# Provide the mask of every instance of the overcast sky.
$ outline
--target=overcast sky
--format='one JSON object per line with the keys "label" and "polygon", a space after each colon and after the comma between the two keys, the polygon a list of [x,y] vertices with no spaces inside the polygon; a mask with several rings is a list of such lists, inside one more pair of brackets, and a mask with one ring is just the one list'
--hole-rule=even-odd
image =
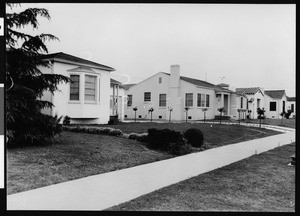
{"label": "overcast sky", "polygon": [[40,19],[39,33],[50,33],[58,37],[61,41],[47,43],[50,53],[57,52],[63,52],[113,67],[117,71],[112,73],[112,77],[124,83],[137,83],[161,71],[170,73],[170,65],[179,64],[181,68],[181,75],[208,81],[214,84],[221,83],[221,77],[225,77],[222,81],[233,87],[261,87],[267,89],[285,89],[288,96],[295,96],[295,5],[287,4],[174,4],[22,4],[21,10],[29,6],[49,9],[51,20]]}

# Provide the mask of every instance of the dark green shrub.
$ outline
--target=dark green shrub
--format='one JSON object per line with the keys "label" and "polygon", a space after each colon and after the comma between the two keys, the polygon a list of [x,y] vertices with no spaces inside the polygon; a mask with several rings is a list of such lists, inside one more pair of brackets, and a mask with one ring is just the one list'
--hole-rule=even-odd
{"label": "dark green shrub", "polygon": [[191,128],[187,130],[183,133],[184,137],[187,141],[187,143],[194,147],[201,147],[203,144],[204,137],[202,132],[199,129],[195,128]]}
{"label": "dark green shrub", "polygon": [[148,129],[148,140],[149,148],[153,149],[157,149],[165,151],[169,151],[172,149],[172,145],[184,145],[185,143],[181,133],[169,129],[165,129],[159,130],[154,128],[152,129]]}
{"label": "dark green shrub", "polygon": [[119,123],[118,115],[114,116],[111,116],[109,121],[108,124],[110,125],[114,125]]}
{"label": "dark green shrub", "polygon": [[110,131],[110,135],[113,136],[121,136],[122,135],[122,131],[118,129],[113,129]]}
{"label": "dark green shrub", "polygon": [[63,125],[70,125],[70,120],[72,119],[68,116],[65,116],[63,120]]}
{"label": "dark green shrub", "polygon": [[172,154],[177,155],[183,155],[188,154],[192,152],[191,145],[182,143],[180,142],[176,142],[178,143],[172,143],[170,144],[170,148],[169,152]]}

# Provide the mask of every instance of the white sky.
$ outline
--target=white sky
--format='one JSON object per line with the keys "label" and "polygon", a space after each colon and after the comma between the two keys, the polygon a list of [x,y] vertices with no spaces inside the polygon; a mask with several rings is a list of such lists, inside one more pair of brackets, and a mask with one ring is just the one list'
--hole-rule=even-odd
{"label": "white sky", "polygon": [[288,96],[295,96],[295,87],[296,83],[295,74],[295,5],[290,4],[154,4],[22,4],[22,10],[29,6],[48,9],[52,20],[40,19],[39,33],[50,33],[58,37],[61,41],[47,43],[50,53],[57,52],[63,52],[113,67],[117,71],[112,73],[112,77],[124,83],[137,83],[161,71],[170,73],[170,65],[179,64],[181,68],[181,75],[204,80],[216,84],[221,83],[221,77],[225,77],[223,81],[233,87],[261,87],[267,89],[285,89]]}

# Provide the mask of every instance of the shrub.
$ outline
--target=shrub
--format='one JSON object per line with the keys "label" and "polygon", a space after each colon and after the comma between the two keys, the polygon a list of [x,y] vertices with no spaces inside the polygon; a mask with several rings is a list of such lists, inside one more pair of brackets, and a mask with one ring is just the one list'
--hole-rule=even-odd
{"label": "shrub", "polygon": [[70,125],[70,120],[72,119],[68,116],[65,116],[63,120],[63,125]]}
{"label": "shrub", "polygon": [[185,142],[181,133],[168,129],[166,129],[158,130],[154,128],[152,129],[148,129],[148,140],[149,148],[154,149],[159,149],[165,151],[169,151],[173,149],[171,148],[177,148],[177,145],[180,146],[185,144]]}
{"label": "shrub", "polygon": [[109,121],[108,124],[110,125],[114,125],[118,123],[119,123],[118,115],[114,116],[111,116]]}
{"label": "shrub", "polygon": [[172,143],[170,144],[170,148],[169,152],[172,154],[177,155],[183,155],[188,154],[192,152],[191,145],[183,143],[178,142],[176,143]]}
{"label": "shrub", "polygon": [[139,134],[135,133],[130,133],[128,136],[129,139],[138,140],[136,141],[146,142],[148,138],[148,134],[146,133]]}
{"label": "shrub", "polygon": [[202,132],[199,129],[195,128],[191,128],[187,130],[184,133],[184,137],[187,141],[187,143],[194,147],[201,147],[203,144],[204,137]]}

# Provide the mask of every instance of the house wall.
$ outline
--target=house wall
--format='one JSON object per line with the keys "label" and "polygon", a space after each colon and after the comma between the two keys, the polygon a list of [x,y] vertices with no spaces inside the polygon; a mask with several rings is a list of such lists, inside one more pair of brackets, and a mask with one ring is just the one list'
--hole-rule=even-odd
{"label": "house wall", "polygon": [[[52,102],[54,106],[51,111],[52,115],[58,114],[58,115],[69,116],[71,119],[71,123],[93,123],[104,124],[108,123],[109,119],[109,99],[110,95],[108,93],[110,90],[110,72],[104,71],[98,69],[92,68],[96,73],[80,72],[69,72],[68,70],[78,67],[78,66],[71,64],[56,62],[54,62],[52,66],[52,73],[61,74],[70,78],[70,74],[76,74],[80,75],[80,92],[79,101],[69,101],[70,93],[70,83],[62,83],[58,85],[59,91],[56,91],[52,97]],[[96,102],[88,102],[84,101],[84,82],[86,74],[91,75],[97,76]],[[44,96],[47,97],[47,92]]]}
{"label": "house wall", "polygon": [[291,117],[296,116],[296,101],[287,101],[287,110],[290,110],[293,103],[294,105],[294,111],[291,115],[290,118],[293,118]]}
{"label": "house wall", "polygon": [[[126,96],[128,95],[132,95],[132,105],[127,107],[127,103],[125,104],[124,113],[127,117],[125,119],[135,119],[135,113],[133,110],[134,106],[138,108],[136,115],[137,119],[151,119],[149,112],[148,111],[152,106],[154,109],[152,116],[153,119],[159,119],[159,116],[161,116],[161,119],[169,119],[168,110],[168,106],[170,106],[169,76],[163,73],[159,73],[145,80],[140,83],[133,86],[125,91]],[[166,107],[159,107],[159,94],[167,94],[167,98]],[[151,92],[151,101],[147,102],[144,102],[144,92]],[[162,83],[160,84],[158,83],[159,77],[162,77]],[[171,115],[173,116],[173,112]]]}
{"label": "house wall", "polygon": [[[266,118],[277,118],[275,119],[282,118],[280,115],[280,114],[283,110],[283,101],[285,101],[285,111],[287,111],[288,110],[287,105],[287,99],[284,95],[282,99],[274,99],[269,96],[265,94],[264,101],[264,105],[266,112],[265,111]],[[270,102],[276,102],[276,111],[270,111]]]}
{"label": "house wall", "polygon": [[[193,105],[188,111],[188,116],[190,116],[192,120],[200,120],[204,119],[204,114],[201,107],[197,107],[197,93],[206,94],[210,95],[210,106],[206,112],[206,119],[213,119],[215,115],[214,109],[215,99],[215,92],[211,89],[201,88],[189,83],[179,79],[179,82],[174,84],[176,81],[176,77],[179,78],[177,73],[175,79],[170,80],[171,76],[163,73],[159,73],[133,86],[124,92],[127,95],[132,95],[132,106],[129,107],[125,104],[125,114],[127,119],[134,119],[135,112],[133,110],[134,106],[138,108],[136,115],[137,115],[137,119],[151,119],[151,114],[147,112],[152,106],[155,110],[152,114],[152,118],[155,119],[169,120],[170,113],[168,107],[172,107],[173,111],[171,113],[171,120],[185,120],[186,116],[185,109],[185,99],[186,93],[193,93]],[[159,107],[159,94],[167,94],[167,98],[166,107]],[[144,102],[144,92],[151,92],[151,102]],[[162,79],[162,83],[159,83],[159,77],[163,78]]]}
{"label": "house wall", "polygon": [[[240,109],[248,109],[247,108],[247,97],[234,94],[231,94],[230,98],[231,102],[231,117],[236,120],[239,119],[239,114],[237,110]],[[248,112],[244,113],[246,114],[242,114],[241,112],[240,117],[241,119],[246,118],[246,117],[248,114]],[[243,98],[243,104],[242,108],[241,107],[241,98]]]}
{"label": "house wall", "polygon": [[248,105],[248,109],[251,110],[251,114],[250,118],[252,119],[254,119],[252,118],[257,119],[258,115],[257,114],[257,107],[258,109],[257,99],[260,99],[260,108],[264,108],[267,109],[264,106],[264,96],[259,92],[255,93],[257,94],[248,94],[246,95],[249,101],[250,101],[251,98],[254,98],[254,101],[253,102],[249,102]]}

